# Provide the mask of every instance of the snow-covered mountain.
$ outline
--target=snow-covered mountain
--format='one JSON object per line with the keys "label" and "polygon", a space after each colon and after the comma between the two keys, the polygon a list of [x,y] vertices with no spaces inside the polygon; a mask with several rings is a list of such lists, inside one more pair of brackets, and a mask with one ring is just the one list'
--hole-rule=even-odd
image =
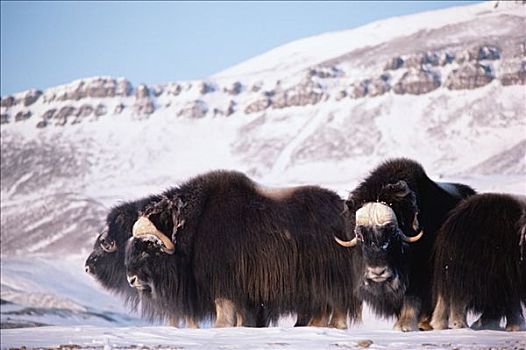
{"label": "snow-covered mountain", "polygon": [[[423,164],[432,178],[465,182],[483,191],[526,192],[526,9],[524,5],[500,2],[496,9],[493,3],[485,3],[389,19],[346,31],[324,34],[290,43],[219,73],[203,81],[182,81],[157,85],[135,84],[124,78],[102,77],[87,78],[43,91],[34,89],[1,98],[1,244],[2,265],[18,256],[87,256],[109,207],[120,202],[159,192],[190,177],[211,169],[226,168],[244,171],[262,183],[281,186],[304,183],[319,184],[336,190],[344,196],[375,165],[389,157],[400,156],[414,158]],[[11,268],[2,273],[2,301],[15,302],[13,290],[23,293],[23,284],[9,285],[19,268],[11,261]]]}

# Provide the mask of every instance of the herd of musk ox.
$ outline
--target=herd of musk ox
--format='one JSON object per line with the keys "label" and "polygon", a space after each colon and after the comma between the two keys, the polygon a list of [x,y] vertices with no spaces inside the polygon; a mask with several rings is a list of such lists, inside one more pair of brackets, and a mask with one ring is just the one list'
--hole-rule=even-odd
{"label": "herd of musk ox", "polygon": [[161,194],[121,204],[111,209],[106,219],[106,228],[98,235],[93,251],[86,261],[86,271],[94,276],[104,287],[123,297],[129,306],[151,320],[160,320],[175,326],[198,327],[200,322],[212,322],[215,327],[265,327],[276,323],[280,316],[297,315],[296,326],[309,326],[347,328],[349,322],[360,322],[363,302],[367,303],[376,315],[396,318],[395,330],[409,331],[468,327],[466,315],[470,311],[481,315],[470,327],[478,329],[499,329],[501,319],[505,318],[507,332],[526,329],[521,303],[526,303],[526,201],[522,197],[503,194],[477,194],[468,185],[433,182],[419,163],[406,159],[391,159],[377,167],[343,200],[333,191],[315,186],[273,189],[260,186],[242,173],[231,171],[213,171],[196,177]]}

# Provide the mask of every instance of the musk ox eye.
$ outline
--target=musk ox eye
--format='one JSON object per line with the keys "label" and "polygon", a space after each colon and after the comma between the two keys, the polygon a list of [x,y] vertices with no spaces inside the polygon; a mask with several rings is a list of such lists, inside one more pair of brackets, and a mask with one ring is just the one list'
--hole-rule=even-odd
{"label": "musk ox eye", "polygon": [[101,237],[99,241],[100,243],[100,247],[106,252],[111,253],[116,251],[117,250],[117,246],[115,241],[113,240],[109,240],[102,237]]}
{"label": "musk ox eye", "polygon": [[359,241],[363,241],[363,227],[361,226],[356,226],[354,231],[355,235]]}

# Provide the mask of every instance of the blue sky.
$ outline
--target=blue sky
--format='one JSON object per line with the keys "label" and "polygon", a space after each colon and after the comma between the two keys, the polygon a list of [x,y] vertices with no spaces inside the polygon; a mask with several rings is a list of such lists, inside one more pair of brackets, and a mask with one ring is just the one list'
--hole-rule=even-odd
{"label": "blue sky", "polygon": [[81,78],[98,75],[125,76],[134,84],[163,82],[203,78],[290,41],[326,32],[350,29],[379,19],[436,9],[469,4],[467,1],[379,2],[120,2],[15,2],[1,1],[1,96],[35,87],[43,89]]}

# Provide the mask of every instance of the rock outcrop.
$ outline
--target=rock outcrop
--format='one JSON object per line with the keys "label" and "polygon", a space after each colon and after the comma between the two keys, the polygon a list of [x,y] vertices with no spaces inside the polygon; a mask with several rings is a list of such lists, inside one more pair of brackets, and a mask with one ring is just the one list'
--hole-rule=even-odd
{"label": "rock outcrop", "polygon": [[478,63],[468,63],[463,65],[457,69],[455,69],[450,73],[445,82],[445,87],[451,90],[474,89],[489,84],[495,77],[494,73],[491,66],[476,62]]}
{"label": "rock outcrop", "polygon": [[140,115],[148,115],[152,114],[155,110],[155,106],[150,94],[150,89],[144,84],[140,84],[136,90],[135,97],[135,101],[133,106],[133,110],[135,114]]}
{"label": "rock outcrop", "polygon": [[72,100],[79,100],[87,97],[98,98],[105,98],[118,96],[125,97],[129,96],[133,93],[133,88],[130,82],[125,79],[118,79],[103,77],[98,77],[90,79],[77,81],[69,85],[47,91],[44,96],[45,102],[51,102],[55,100],[61,101]]}
{"label": "rock outcrop", "polygon": [[256,100],[248,104],[246,108],[245,109],[245,113],[248,114],[256,113],[261,112],[270,107],[272,103],[270,98],[266,97],[264,97]]}
{"label": "rock outcrop", "polygon": [[31,105],[36,102],[43,93],[41,90],[37,90],[33,89],[28,91],[27,92],[23,99],[23,104],[26,108],[27,107]]}
{"label": "rock outcrop", "polygon": [[437,73],[430,70],[422,69],[412,69],[404,73],[400,80],[394,85],[393,91],[397,94],[408,94],[419,95],[423,94],[428,93],[438,88],[441,84],[440,77]]}
{"label": "rock outcrop", "polygon": [[180,117],[190,118],[195,119],[202,118],[207,115],[208,110],[208,106],[204,101],[200,100],[196,100],[189,103],[182,108],[177,115]]}

